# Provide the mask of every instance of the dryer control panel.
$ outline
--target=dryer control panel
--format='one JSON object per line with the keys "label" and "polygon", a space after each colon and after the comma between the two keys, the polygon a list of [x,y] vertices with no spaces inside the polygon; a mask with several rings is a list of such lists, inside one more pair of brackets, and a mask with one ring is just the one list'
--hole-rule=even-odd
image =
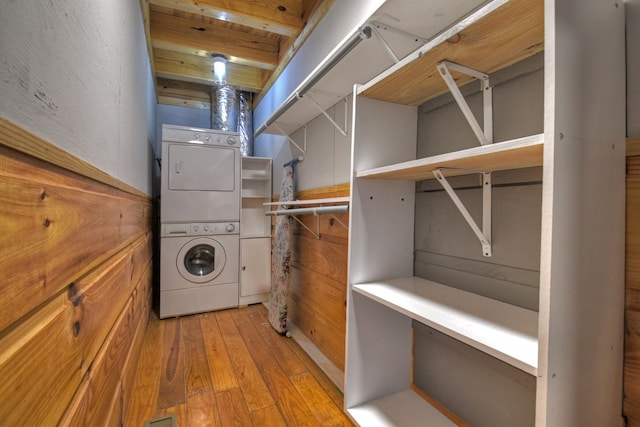
{"label": "dryer control panel", "polygon": [[203,236],[229,234],[239,234],[239,222],[209,222],[205,223],[187,223],[161,224],[161,237],[199,236]]}
{"label": "dryer control panel", "polygon": [[167,125],[163,125],[162,132],[162,141],[196,143],[194,144],[216,145],[229,146],[239,148],[240,136],[238,132],[230,132],[218,130],[178,126]]}

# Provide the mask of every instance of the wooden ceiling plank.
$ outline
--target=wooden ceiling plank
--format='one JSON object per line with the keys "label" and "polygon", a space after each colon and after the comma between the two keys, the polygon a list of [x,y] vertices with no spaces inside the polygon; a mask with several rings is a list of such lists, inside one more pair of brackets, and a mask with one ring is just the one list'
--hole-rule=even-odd
{"label": "wooden ceiling plank", "polygon": [[211,86],[180,81],[158,78],[157,81],[159,103],[163,104],[187,107],[201,109],[210,109],[211,91]]}
{"label": "wooden ceiling plank", "polygon": [[[211,71],[211,63],[208,59],[193,55],[189,55],[158,49],[154,49],[154,53],[156,65],[156,76],[179,80],[213,85],[213,75]],[[229,63],[227,66],[227,83],[240,89],[255,92],[261,92],[263,85],[262,86],[263,79],[262,70],[237,64]]]}
{"label": "wooden ceiling plank", "polygon": [[165,96],[159,93],[158,98],[158,102],[159,104],[176,106],[192,108],[206,110],[210,110],[210,103],[207,103],[195,100],[188,99],[184,99],[179,97]]}
{"label": "wooden ceiling plank", "polygon": [[182,46],[195,50],[205,50],[211,53],[219,53],[227,56],[230,62],[251,62],[263,64],[263,68],[276,66],[278,59],[278,46],[274,40],[262,38],[252,34],[206,23],[199,23],[195,27],[193,21],[157,12],[152,10],[150,14],[151,18],[151,24],[150,33],[153,46],[156,47],[156,41],[171,45]]}
{"label": "wooden ceiling plank", "polygon": [[[223,21],[236,23],[244,26],[274,33],[287,37],[294,37],[303,27],[303,9],[301,0],[256,1],[218,0],[149,0],[150,4],[202,15]],[[284,11],[279,9],[284,6]]]}
{"label": "wooden ceiling plank", "polygon": [[[210,60],[211,56],[214,52],[212,51],[198,49],[194,47],[171,43],[158,40],[152,41],[152,46],[154,50],[162,50],[201,57],[202,59]],[[275,68],[273,65],[234,56],[233,60],[229,60],[229,64],[233,63],[240,65],[262,69],[270,73]]]}
{"label": "wooden ceiling plank", "polygon": [[163,95],[172,97],[197,100],[201,102],[210,102],[210,95],[212,88],[210,85],[199,84],[162,78],[158,78],[157,82],[159,90]]}

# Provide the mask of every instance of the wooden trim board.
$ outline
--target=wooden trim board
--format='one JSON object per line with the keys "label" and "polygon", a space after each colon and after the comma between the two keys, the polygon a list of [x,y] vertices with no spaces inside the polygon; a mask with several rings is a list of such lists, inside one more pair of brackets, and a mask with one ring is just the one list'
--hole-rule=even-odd
{"label": "wooden trim board", "polygon": [[0,145],[7,147],[70,171],[137,196],[148,198],[150,197],[141,191],[127,184],[86,162],[72,155],[4,118],[0,117]]}

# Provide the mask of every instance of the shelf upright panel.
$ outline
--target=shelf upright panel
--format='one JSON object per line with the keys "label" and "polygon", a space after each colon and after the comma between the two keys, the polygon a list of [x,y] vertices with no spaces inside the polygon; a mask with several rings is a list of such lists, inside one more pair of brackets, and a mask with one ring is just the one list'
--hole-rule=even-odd
{"label": "shelf upright panel", "polygon": [[[369,401],[407,389],[410,383],[411,365],[411,319],[353,291],[350,284],[400,275],[413,275],[413,239],[415,182],[358,179],[352,176],[349,234],[349,283],[347,307],[347,339],[345,377],[345,408],[355,407]],[[353,96],[352,171],[358,171],[390,163],[415,159],[417,136],[417,108]]]}
{"label": "shelf upright panel", "polygon": [[621,426],[624,289],[625,157],[625,74],[624,6],[621,2],[594,0],[545,0],[545,86],[544,149],[540,289],[539,360],[536,411],[536,426],[566,426],[570,425]]}

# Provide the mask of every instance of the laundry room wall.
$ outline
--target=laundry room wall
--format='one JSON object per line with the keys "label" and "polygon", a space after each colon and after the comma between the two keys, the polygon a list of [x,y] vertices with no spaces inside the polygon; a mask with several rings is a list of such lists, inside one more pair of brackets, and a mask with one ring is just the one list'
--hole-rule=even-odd
{"label": "laundry room wall", "polygon": [[0,222],[0,373],[0,420],[9,425],[120,425],[131,386],[133,374],[151,308],[151,246],[153,142],[155,138],[156,102],[139,3],[131,0],[69,0],[61,2],[7,1],[0,3]]}

